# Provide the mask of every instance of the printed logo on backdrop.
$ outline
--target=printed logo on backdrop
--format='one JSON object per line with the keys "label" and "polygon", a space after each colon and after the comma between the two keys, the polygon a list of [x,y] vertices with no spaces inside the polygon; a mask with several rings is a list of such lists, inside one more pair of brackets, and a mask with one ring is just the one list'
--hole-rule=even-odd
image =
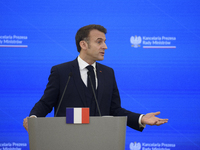
{"label": "printed logo on backdrop", "polygon": [[131,142],[129,145],[130,150],[171,150],[175,148],[176,146],[175,144],[171,144],[170,142],[170,144],[166,143],[148,143],[134,142],[135,143]]}
{"label": "printed logo on backdrop", "polygon": [[155,49],[157,48],[161,49],[159,48],[166,49],[173,49],[177,47],[174,45],[176,40],[176,37],[162,36],[140,36],[134,35],[136,36],[131,36],[130,39],[131,46],[135,48],[139,48],[139,47],[147,49]]}
{"label": "printed logo on backdrop", "polygon": [[18,48],[27,48],[28,46],[29,45],[25,44],[28,38],[27,36],[17,35],[0,35],[0,47],[4,47],[4,48],[6,47],[11,48],[9,47]]}
{"label": "printed logo on backdrop", "polygon": [[131,46],[135,48],[141,47],[140,46],[140,45],[142,41],[141,36],[137,36],[137,34],[134,38],[134,36],[131,36],[130,41],[132,45]]}
{"label": "printed logo on backdrop", "polygon": [[131,142],[129,146],[130,150],[141,150],[141,143],[134,142],[134,143]]}

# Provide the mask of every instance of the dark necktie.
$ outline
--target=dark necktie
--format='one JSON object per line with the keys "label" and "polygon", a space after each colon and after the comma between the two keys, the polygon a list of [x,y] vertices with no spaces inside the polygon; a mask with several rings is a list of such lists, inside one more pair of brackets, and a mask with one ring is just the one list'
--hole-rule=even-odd
{"label": "dark necktie", "polygon": [[94,71],[93,66],[90,65],[86,67],[89,71],[89,74],[87,80],[87,86],[90,90],[91,88],[92,90],[89,76],[90,75],[93,87],[94,87],[94,91],[96,88],[96,84]]}

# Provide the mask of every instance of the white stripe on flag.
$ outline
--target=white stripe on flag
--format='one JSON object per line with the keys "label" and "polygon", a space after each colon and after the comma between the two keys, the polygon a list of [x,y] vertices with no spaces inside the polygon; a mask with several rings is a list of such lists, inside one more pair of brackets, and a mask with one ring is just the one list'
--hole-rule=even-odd
{"label": "white stripe on flag", "polygon": [[80,123],[81,125],[82,121],[82,108],[74,108],[74,123],[77,124],[75,123]]}

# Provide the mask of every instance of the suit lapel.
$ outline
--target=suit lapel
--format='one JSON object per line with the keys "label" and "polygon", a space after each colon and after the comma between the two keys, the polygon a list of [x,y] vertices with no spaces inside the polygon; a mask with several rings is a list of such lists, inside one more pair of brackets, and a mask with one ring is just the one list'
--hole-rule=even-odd
{"label": "suit lapel", "polygon": [[104,89],[104,80],[103,71],[101,67],[98,63],[96,63],[96,67],[98,82],[98,92],[97,90],[98,94],[98,98],[97,99],[99,104],[100,104],[102,97]]}
{"label": "suit lapel", "polygon": [[80,73],[79,67],[77,59],[75,59],[72,64],[72,74],[75,85],[79,94],[84,105],[84,106],[88,106],[87,105],[86,99],[84,91],[84,86],[82,82],[83,82],[81,78]]}

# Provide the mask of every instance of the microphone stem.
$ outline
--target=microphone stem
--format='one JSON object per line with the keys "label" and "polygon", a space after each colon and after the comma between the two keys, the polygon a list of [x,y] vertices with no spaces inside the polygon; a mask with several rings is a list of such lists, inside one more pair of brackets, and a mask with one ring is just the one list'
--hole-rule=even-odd
{"label": "microphone stem", "polygon": [[88,73],[89,77],[92,89],[94,97],[97,107],[99,114],[100,118],[101,117],[101,113],[100,110],[96,96],[94,88],[92,82],[89,71]]}
{"label": "microphone stem", "polygon": [[65,93],[69,82],[71,77],[72,73],[70,72],[66,85],[61,98],[58,106],[55,114],[54,117],[56,117],[61,104]]}

